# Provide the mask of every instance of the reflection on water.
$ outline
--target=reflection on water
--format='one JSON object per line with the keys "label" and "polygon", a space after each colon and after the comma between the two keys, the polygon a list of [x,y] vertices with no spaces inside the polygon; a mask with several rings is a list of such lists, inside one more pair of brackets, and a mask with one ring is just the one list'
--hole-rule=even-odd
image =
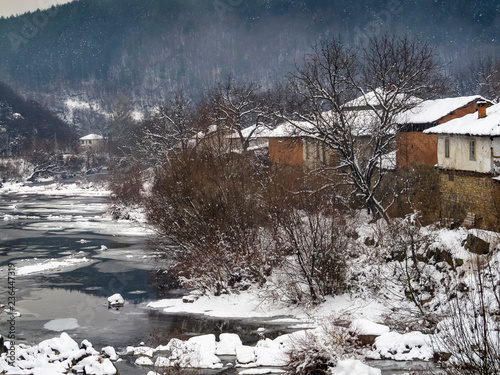
{"label": "reflection on water", "polygon": [[[16,278],[16,308],[21,314],[16,323],[17,340],[33,343],[57,336],[59,332],[49,330],[43,327],[47,322],[58,319],[72,323],[67,332],[78,342],[88,338],[97,349],[111,344],[122,351],[128,346],[137,345],[141,342],[151,345],[166,344],[173,336],[184,339],[200,334],[229,332],[238,333],[245,344],[253,344],[260,339],[256,329],[266,324],[259,320],[214,319],[198,316],[167,315],[145,308],[148,301],[169,297],[179,297],[182,292],[157,288],[157,279],[166,275],[154,271],[156,265],[146,255],[146,236],[128,236],[124,223],[111,221],[101,216],[105,209],[106,197],[55,197],[33,194],[27,194],[22,197],[11,194],[2,198],[7,204],[0,206],[0,269],[7,269],[8,262],[14,262],[19,266],[66,257],[76,254],[92,259],[92,264],[83,264],[78,268],[57,270],[49,274],[33,274]],[[127,303],[121,309],[108,309],[107,298],[115,293],[121,293]],[[140,372],[134,365],[120,364],[121,374],[148,373]],[[270,329],[270,338],[286,332],[282,327],[276,326]],[[0,332],[5,332],[7,328],[6,314],[0,318]],[[6,301],[6,288],[0,288],[0,301]],[[5,272],[0,271],[0,282],[5,282]],[[8,220],[2,220],[2,215],[6,216]]]}

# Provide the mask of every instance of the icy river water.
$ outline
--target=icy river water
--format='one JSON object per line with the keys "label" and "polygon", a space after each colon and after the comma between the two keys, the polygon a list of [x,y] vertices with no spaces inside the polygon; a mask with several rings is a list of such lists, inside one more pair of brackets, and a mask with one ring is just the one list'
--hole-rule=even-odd
{"label": "icy river water", "polygon": [[[198,334],[227,332],[239,334],[244,344],[253,344],[259,339],[257,328],[266,327],[271,336],[289,332],[286,326],[270,325],[261,320],[215,319],[193,315],[168,315],[146,308],[147,303],[161,298],[178,297],[182,291],[159,292],[155,280],[156,263],[147,251],[147,230],[127,221],[114,221],[105,213],[108,207],[107,194],[92,189],[45,191],[42,185],[29,188],[0,192],[0,284],[0,304],[6,304],[8,295],[7,274],[9,263],[16,266],[15,291],[16,309],[20,314],[16,320],[15,330],[17,341],[32,344],[55,337],[65,330],[77,343],[87,338],[96,348],[112,345],[120,354],[129,346],[136,346],[141,342],[152,345],[166,344],[171,337],[188,338]],[[396,363],[389,361],[380,361],[370,366],[382,368],[384,374],[406,374],[409,367],[420,372],[429,366],[425,364]],[[120,374],[146,374],[148,369],[135,366],[130,359],[116,364]],[[118,310],[108,308],[107,297],[119,292],[127,302]],[[0,334],[8,331],[7,314],[0,313]]]}

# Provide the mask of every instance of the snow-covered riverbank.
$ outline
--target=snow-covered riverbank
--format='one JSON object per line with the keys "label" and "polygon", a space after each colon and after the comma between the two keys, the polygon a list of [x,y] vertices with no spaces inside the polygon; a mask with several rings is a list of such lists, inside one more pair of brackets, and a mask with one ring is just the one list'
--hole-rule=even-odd
{"label": "snow-covered riverbank", "polygon": [[[499,280],[498,234],[461,228],[455,230],[427,227],[420,231],[432,240],[425,249],[418,249],[421,292],[426,302],[422,303],[423,313],[408,297],[408,286],[401,278],[404,262],[386,258],[390,251],[383,245],[382,223],[370,224],[361,220],[357,230],[356,252],[351,254],[349,278],[355,286],[338,297],[326,297],[322,303],[314,305],[289,305],[272,299],[266,289],[272,285],[264,285],[263,289],[252,286],[247,290],[215,297],[193,293],[183,298],[170,298],[150,302],[146,307],[166,315],[186,315],[239,319],[259,319],[267,324],[287,325],[289,329],[296,332],[272,339],[266,338],[265,328],[258,332],[262,339],[255,346],[243,345],[236,332],[225,332],[230,335],[202,335],[183,340],[165,338],[158,348],[136,349],[137,342],[131,342],[130,356],[135,354],[138,374],[157,370],[161,367],[182,364],[188,366],[220,369],[228,367],[228,362],[244,374],[280,371],[279,367],[290,361],[290,354],[297,345],[334,341],[327,337],[334,333],[344,337],[343,346],[327,345],[320,348],[323,352],[335,357],[337,366],[331,366],[331,374],[379,374],[378,370],[369,367],[358,361],[385,359],[401,361],[421,360],[428,361],[450,348],[440,347],[445,335],[454,334],[447,322],[453,318],[452,303],[457,300],[456,295],[466,300],[468,291],[480,291],[474,268],[476,261],[492,264],[490,278],[493,283]],[[50,213],[44,205],[23,206],[21,197],[32,194],[51,197],[107,197],[109,192],[93,185],[51,184],[37,186],[6,183],[0,190],[0,194],[11,197],[9,213],[0,218],[16,230],[16,222],[23,222],[19,230],[31,233],[69,233],[82,249],[79,253],[63,248],[56,258],[36,257],[37,252],[27,253],[15,260],[18,276],[51,274],[87,266],[104,257],[121,257],[132,263],[149,256],[133,252],[112,252],[101,242],[75,236],[83,230],[96,235],[145,236],[151,233],[141,222],[143,218],[137,213],[135,223],[123,219],[118,227],[109,214],[102,214],[106,209],[105,205],[88,207],[83,201],[62,207],[59,214]],[[14,370],[0,365],[0,371],[27,374],[57,374],[46,360],[45,352],[37,345],[17,348],[31,351],[30,368]],[[489,254],[477,255],[466,244],[471,235],[487,242]],[[75,352],[58,358],[58,366],[86,348],[72,344]],[[376,340],[371,344],[361,345],[349,339],[357,336]],[[494,298],[489,282],[483,287],[490,299]],[[111,366],[92,373],[109,374]],[[461,305],[468,311],[473,307],[466,301]],[[3,366],[7,366],[7,354],[2,354]],[[71,327],[79,327],[78,320],[67,330],[71,336]],[[53,340],[70,340],[66,335]],[[101,214],[93,216],[92,212],[101,210]],[[104,357],[100,359],[88,359],[101,363]],[[0,273],[6,275],[7,268],[3,268]],[[19,355],[15,363],[23,363]],[[433,326],[426,319],[433,319]],[[492,334],[496,324],[491,325]],[[109,290],[110,295],[117,291]]]}

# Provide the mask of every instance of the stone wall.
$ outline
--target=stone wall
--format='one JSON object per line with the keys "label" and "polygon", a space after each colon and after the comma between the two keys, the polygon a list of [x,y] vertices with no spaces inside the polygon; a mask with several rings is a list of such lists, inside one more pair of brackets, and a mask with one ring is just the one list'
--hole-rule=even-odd
{"label": "stone wall", "polygon": [[481,174],[470,172],[444,170],[440,170],[440,187],[442,199],[442,217],[449,217],[462,222],[468,212],[474,213],[476,218],[475,227],[492,230],[498,230],[500,221],[500,181],[493,179],[491,175]]}
{"label": "stone wall", "polygon": [[[449,121],[453,119],[459,118],[472,113],[476,112],[478,108],[477,102],[475,101],[474,101],[465,106],[454,111],[439,120],[438,124],[442,124]],[[488,103],[488,106],[492,105]]]}

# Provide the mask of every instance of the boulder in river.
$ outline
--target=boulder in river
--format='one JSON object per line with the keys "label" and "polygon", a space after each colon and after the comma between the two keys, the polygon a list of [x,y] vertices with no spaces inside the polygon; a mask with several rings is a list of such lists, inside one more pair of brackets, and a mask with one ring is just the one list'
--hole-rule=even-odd
{"label": "boulder in river", "polygon": [[108,305],[112,307],[120,307],[124,305],[124,300],[122,296],[118,293],[117,293],[109,297],[108,298]]}

